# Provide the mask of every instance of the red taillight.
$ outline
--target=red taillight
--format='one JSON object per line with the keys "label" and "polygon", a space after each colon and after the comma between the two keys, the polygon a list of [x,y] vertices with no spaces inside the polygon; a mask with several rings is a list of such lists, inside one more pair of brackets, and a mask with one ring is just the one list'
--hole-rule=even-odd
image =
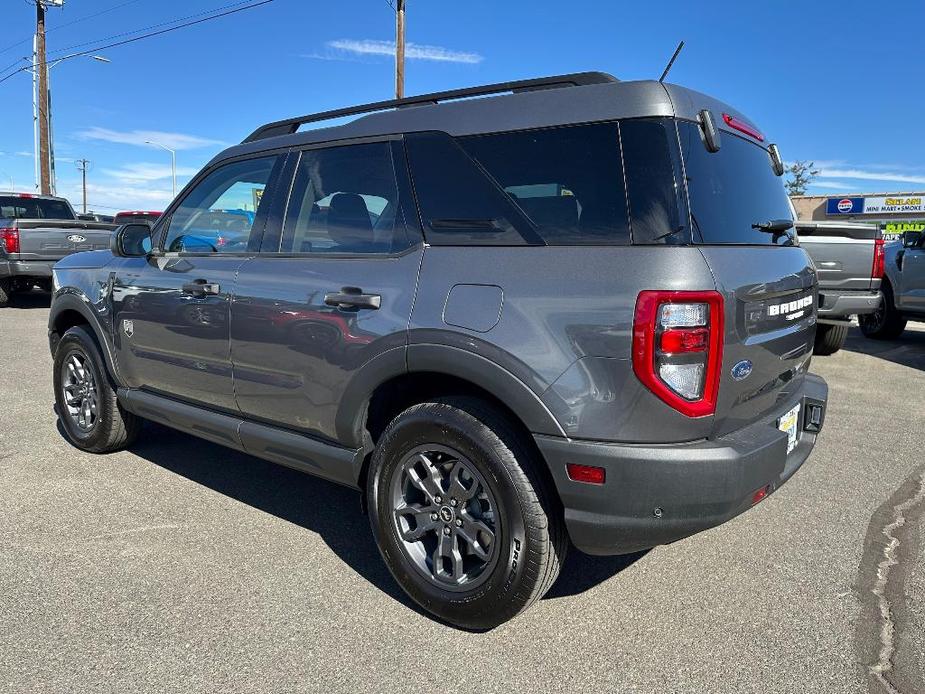
{"label": "red taillight", "polygon": [[571,480],[581,482],[600,485],[604,484],[606,477],[606,472],[604,468],[593,466],[570,463],[566,465],[568,476]]}
{"label": "red taillight", "polygon": [[0,228],[0,243],[4,248],[6,253],[20,253],[20,241],[19,230],[15,228]]}
{"label": "red taillight", "polygon": [[885,271],[885,251],[884,247],[885,243],[884,239],[878,237],[875,242],[874,254],[872,268],[872,278],[877,279],[882,279]]}
{"label": "red taillight", "polygon": [[762,133],[747,123],[727,113],[722,114],[724,122],[727,126],[752,137],[762,143],[765,139]]}
{"label": "red taillight", "polygon": [[696,417],[715,413],[722,359],[724,321],[723,298],[717,291],[642,291],[637,298],[634,320],[632,356],[634,372],[639,380],[662,400],[686,416]]}
{"label": "red taillight", "polygon": [[669,329],[662,332],[660,343],[660,350],[665,353],[673,354],[705,351],[709,345],[709,330],[705,328],[683,328],[681,329]]}

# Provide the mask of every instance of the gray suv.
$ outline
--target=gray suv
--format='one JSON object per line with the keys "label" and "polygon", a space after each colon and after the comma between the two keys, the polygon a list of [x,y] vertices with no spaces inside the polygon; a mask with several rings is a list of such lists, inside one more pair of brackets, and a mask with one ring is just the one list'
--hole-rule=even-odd
{"label": "gray suv", "polygon": [[[602,73],[582,73],[433,94],[273,122],[214,158],[153,225],[125,225],[114,235],[112,249],[74,255],[57,264],[49,329],[58,417],[68,438],[82,450],[104,453],[130,445],[146,419],[361,490],[381,555],[401,587],[428,612],[463,628],[489,629],[517,615],[544,594],[555,580],[570,544],[593,555],[627,553],[669,543],[725,522],[771,494],[806,461],[823,423],[828,388],[809,368],[816,328],[817,280],[811,261],[795,241],[779,152],[742,113],[705,95],[657,81],[622,82]],[[344,116],[361,116],[342,126],[298,131],[301,125]]]}

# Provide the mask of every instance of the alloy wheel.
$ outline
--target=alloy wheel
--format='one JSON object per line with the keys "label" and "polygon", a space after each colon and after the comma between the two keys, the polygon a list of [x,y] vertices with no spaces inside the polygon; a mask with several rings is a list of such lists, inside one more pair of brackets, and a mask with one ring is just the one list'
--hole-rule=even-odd
{"label": "alloy wheel", "polygon": [[78,352],[73,352],[67,359],[62,376],[62,388],[64,395],[64,401],[70,418],[81,432],[88,433],[92,431],[98,420],[98,413],[100,396],[92,364],[87,356]]}

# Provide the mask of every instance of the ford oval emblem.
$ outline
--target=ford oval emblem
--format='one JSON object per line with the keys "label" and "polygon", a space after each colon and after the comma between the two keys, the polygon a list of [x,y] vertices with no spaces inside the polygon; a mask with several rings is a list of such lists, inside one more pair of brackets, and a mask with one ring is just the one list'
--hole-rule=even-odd
{"label": "ford oval emblem", "polygon": [[746,359],[738,362],[731,368],[731,374],[734,380],[741,381],[747,378],[752,373],[753,365],[751,361]]}
{"label": "ford oval emblem", "polygon": [[86,241],[86,237],[79,234],[72,234],[67,236],[67,240],[73,243],[81,243]]}

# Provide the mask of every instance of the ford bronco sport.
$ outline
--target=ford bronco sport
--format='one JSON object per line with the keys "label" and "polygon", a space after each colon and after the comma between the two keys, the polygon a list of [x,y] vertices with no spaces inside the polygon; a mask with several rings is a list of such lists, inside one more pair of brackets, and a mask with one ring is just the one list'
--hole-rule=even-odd
{"label": "ford bronco sport", "polygon": [[[423,609],[464,628],[489,629],[517,615],[546,592],[555,580],[570,544],[591,554],[621,554],[672,542],[725,522],[774,492],[806,461],[823,423],[828,387],[808,371],[816,329],[817,283],[812,262],[794,240],[780,154],[742,113],[705,95],[657,81],[622,82],[602,73],[580,73],[413,97],[270,123],[213,159],[153,225],[125,225],[114,236],[111,250],[77,254],[57,264],[49,330],[58,418],[69,439],[80,449],[103,453],[131,445],[143,418],[362,490],[375,539],[396,581]],[[299,131],[300,126],[342,116],[361,116],[342,126]]]}

